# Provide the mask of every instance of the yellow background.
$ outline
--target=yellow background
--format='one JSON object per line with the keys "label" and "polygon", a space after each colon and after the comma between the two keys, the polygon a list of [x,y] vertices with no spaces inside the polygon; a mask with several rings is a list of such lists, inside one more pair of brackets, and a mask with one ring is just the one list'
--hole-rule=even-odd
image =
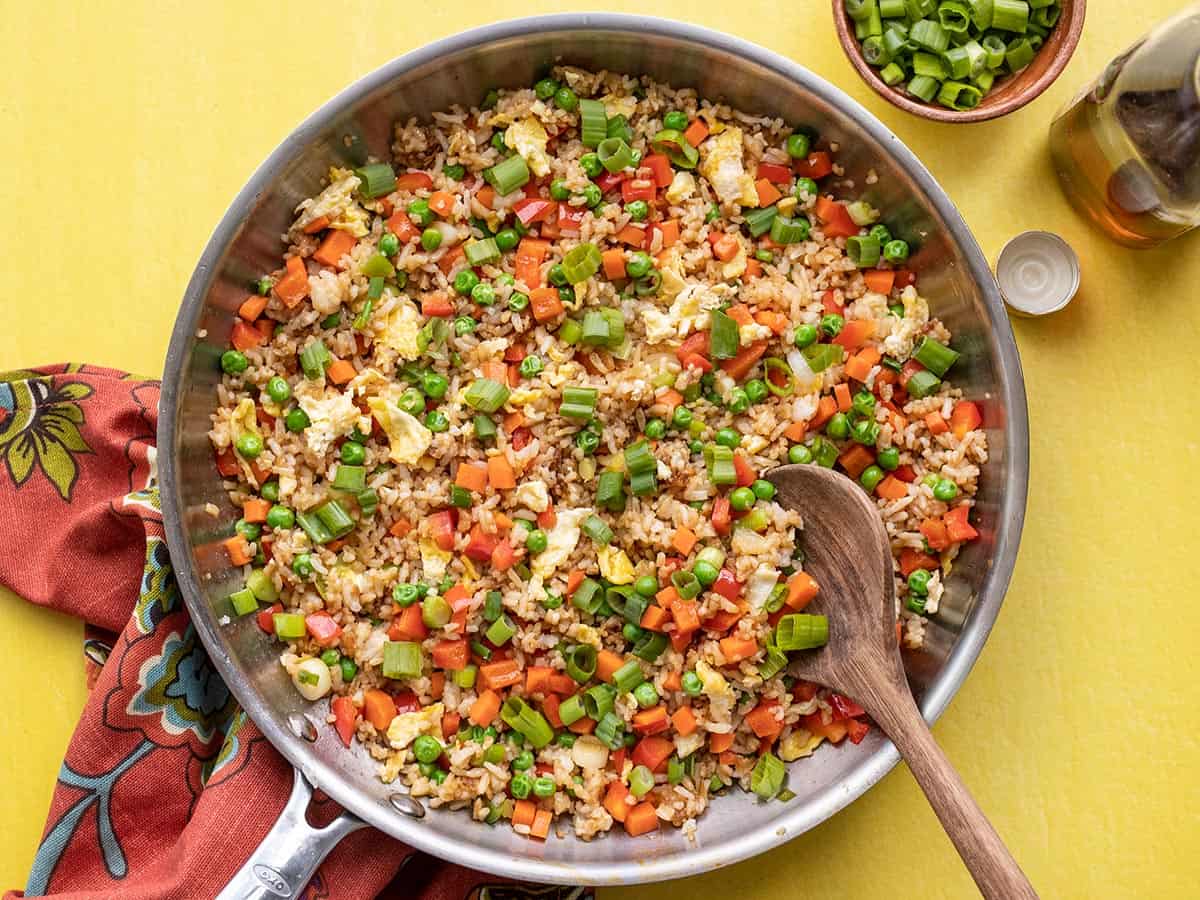
{"label": "yellow background", "polygon": [[[1056,86],[1028,108],[994,123],[959,127],[927,123],[887,105],[862,84],[840,52],[826,2],[667,0],[651,11],[728,31],[794,58],[860,99],[919,154],[961,209],[991,260],[1005,240],[1024,228],[1044,228],[1063,234],[1083,258],[1083,288],[1071,308],[1050,320],[1015,322],[1027,382],[1033,438],[1027,523],[1016,575],[995,631],[969,680],[934,731],[1044,897],[1195,897],[1200,878],[1200,755],[1196,733],[1196,640],[1200,633],[1195,533],[1200,409],[1194,362],[1200,339],[1200,240],[1194,235],[1155,251],[1132,252],[1108,243],[1069,210],[1054,183],[1044,146],[1053,111],[1132,39],[1180,5],[1178,0],[1093,0],[1080,49]],[[158,374],[179,298],[198,254],[230,198],[293,125],[346,84],[404,51],[495,17],[494,3],[292,2],[251,10],[245,1],[92,3],[0,0],[0,214],[0,369],[70,359]],[[683,883],[603,893],[607,898],[663,898],[683,889],[728,897],[966,898],[972,886],[909,775],[901,766],[849,810],[766,857]],[[0,709],[0,887],[22,886],[40,831],[62,753],[85,698],[78,624],[0,595]],[[556,5],[530,0],[507,14],[594,8],[592,3]],[[611,10],[648,11],[645,3],[611,3]]]}

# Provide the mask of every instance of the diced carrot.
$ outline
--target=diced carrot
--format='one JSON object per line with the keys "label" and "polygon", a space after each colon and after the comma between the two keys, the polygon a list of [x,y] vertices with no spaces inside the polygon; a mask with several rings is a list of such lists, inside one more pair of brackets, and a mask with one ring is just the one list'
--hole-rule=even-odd
{"label": "diced carrot", "polygon": [[810,715],[803,717],[801,721],[804,728],[812,734],[824,737],[834,744],[840,743],[847,734],[848,728],[844,721],[838,721],[824,722],[822,715],[819,711]]}
{"label": "diced carrot", "polygon": [[348,231],[340,230],[331,230],[313,254],[313,259],[323,266],[340,269],[346,268],[341,264],[342,258],[352,250],[357,242],[357,238]]}
{"label": "diced carrot", "polygon": [[445,252],[439,260],[437,264],[440,271],[447,275],[465,256],[464,246],[459,244]]}
{"label": "diced carrot", "polygon": [[783,729],[783,718],[776,715],[779,705],[776,700],[763,700],[756,707],[744,716],[744,721],[759,738],[776,737]]}
{"label": "diced carrot", "polygon": [[668,619],[668,612],[660,606],[654,605],[650,605],[646,609],[639,623],[640,627],[648,630],[657,631],[662,631]]}
{"label": "diced carrot", "polygon": [[428,199],[429,208],[438,216],[444,218],[448,217],[453,210],[455,203],[455,198],[453,194],[445,191],[435,191]]}
{"label": "diced carrot", "polygon": [[778,189],[765,177],[755,182],[755,187],[758,198],[758,207],[763,208],[770,206],[778,200],[782,195]]}
{"label": "diced carrot", "polygon": [[795,442],[802,442],[806,436],[808,429],[808,421],[793,422],[784,432],[784,436],[789,440]]}
{"label": "diced carrot", "polygon": [[288,308],[292,308],[304,299],[308,294],[309,288],[307,271],[304,262],[300,257],[292,256],[287,259],[285,265],[285,274],[273,285],[273,291]]}
{"label": "diced carrot", "polygon": [[789,320],[787,316],[779,312],[767,310],[760,310],[754,314],[754,319],[758,324],[763,325],[771,329],[774,334],[779,335],[787,331],[789,324]]}
{"label": "diced carrot", "polygon": [[232,346],[237,350],[244,351],[260,346],[265,342],[265,338],[260,331],[253,326],[238,318],[234,323],[232,327],[230,341]]}
{"label": "diced carrot", "polygon": [[435,700],[439,700],[443,697],[446,677],[444,672],[439,671],[431,673],[431,682],[430,691]]}
{"label": "diced carrot", "polygon": [[558,712],[561,700],[554,693],[547,693],[542,705],[542,710],[547,720],[552,727],[556,729],[562,729],[564,725]]}
{"label": "diced carrot", "polygon": [[320,215],[303,228],[303,233],[308,234],[314,234],[323,230],[329,226],[331,220],[328,215]]}
{"label": "diced carrot", "polygon": [[665,705],[659,704],[649,709],[642,710],[634,714],[632,721],[634,733],[645,735],[656,734],[668,730],[670,726],[670,722]]}
{"label": "diced carrot", "polygon": [[614,236],[614,240],[634,247],[641,248],[645,245],[647,232],[643,227],[631,224],[628,224],[619,232]]}
{"label": "diced carrot", "polygon": [[655,404],[662,406],[671,411],[685,401],[682,394],[672,388],[668,388],[656,397]]}
{"label": "diced carrot", "polygon": [[255,294],[247,296],[239,308],[238,315],[243,319],[249,322],[253,322],[259,318],[266,306],[268,301],[267,297]]}
{"label": "diced carrot", "polygon": [[747,305],[742,303],[732,305],[726,310],[726,314],[736,322],[739,327],[753,325],[755,321],[753,313]]}
{"label": "diced carrot", "polygon": [[874,334],[874,320],[858,319],[853,319],[846,322],[841,331],[831,342],[845,348],[848,353],[856,350]]}
{"label": "diced carrot", "polygon": [[434,645],[431,654],[433,665],[439,668],[454,671],[464,669],[469,662],[470,654],[468,643],[465,638],[455,640],[441,641]]}
{"label": "diced carrot", "polygon": [[514,277],[530,289],[538,287],[541,283],[540,267],[550,248],[550,242],[528,237],[524,237],[520,242],[516,251]]}
{"label": "diced carrot", "polygon": [[516,800],[514,806],[511,818],[513,826],[520,825],[532,826],[536,815],[537,807],[531,800]]}
{"label": "diced carrot", "polygon": [[553,816],[549,810],[539,808],[535,813],[533,822],[530,826],[530,835],[535,838],[543,840],[547,839]]}
{"label": "diced carrot", "polygon": [[648,801],[643,801],[629,810],[623,823],[626,832],[631,836],[637,836],[658,830],[659,822],[654,805]]}
{"label": "diced carrot", "polygon": [[530,306],[535,320],[541,324],[560,315],[564,312],[564,307],[559,295],[558,289],[554,287],[540,287],[530,291]]}
{"label": "diced carrot", "polygon": [[861,382],[865,382],[869,376],[873,364],[867,362],[867,358],[861,352],[848,358],[845,364],[844,371],[848,378]]}
{"label": "diced carrot", "polygon": [[379,731],[385,731],[397,714],[396,706],[391,696],[382,690],[376,689],[367,689],[364,694],[363,716],[369,722]]}
{"label": "diced carrot", "polygon": [[402,243],[406,243],[418,236],[420,231],[404,212],[397,211],[387,220],[386,225],[389,231],[397,237]]}
{"label": "diced carrot", "polygon": [[699,629],[701,625],[698,612],[699,604],[693,600],[686,601],[681,599],[671,605],[670,611],[678,633],[688,634]]}
{"label": "diced carrot", "polygon": [[413,526],[409,520],[403,519],[399,519],[389,528],[389,533],[394,536],[402,537],[409,533]]}
{"label": "diced carrot", "polygon": [[488,479],[488,470],[486,465],[479,463],[463,462],[459,465],[456,475],[455,484],[470,491],[481,492],[485,489]]}
{"label": "diced carrot", "polygon": [[600,650],[597,655],[596,677],[605,682],[611,682],[614,674],[625,662],[623,657],[611,651],[605,650]]}
{"label": "diced carrot", "polygon": [[552,506],[537,515],[537,522],[539,527],[548,530],[553,528],[556,523],[556,513]]}
{"label": "diced carrot", "polygon": [[705,139],[709,133],[709,128],[705,122],[701,119],[697,118],[692,121],[684,132],[685,139],[694,147],[698,147]]}
{"label": "diced carrot", "polygon": [[831,238],[852,236],[859,234],[860,228],[849,215],[844,204],[832,200],[826,197],[822,196],[817,198],[815,209],[817,216],[822,221],[822,230],[826,236]]}
{"label": "diced carrot", "polygon": [[787,582],[788,590],[785,603],[788,607],[795,611],[802,611],[819,593],[819,584],[812,576],[802,571],[791,576]]}
{"label": "diced carrot", "polygon": [[497,690],[520,683],[521,679],[520,665],[514,660],[509,659],[486,663],[479,668],[479,676],[483,681],[486,687]]}
{"label": "diced carrot", "polygon": [[415,604],[401,610],[399,614],[394,617],[387,630],[389,640],[399,640],[422,641],[428,636],[428,630],[423,621],[419,604]]}
{"label": "diced carrot", "polygon": [[513,524],[513,520],[506,514],[496,510],[493,514],[493,519],[498,530],[502,531],[506,531],[512,528]]}
{"label": "diced carrot", "polygon": [[721,361],[721,369],[736,380],[740,381],[751,371],[765,353],[768,344],[768,340],[760,340],[741,348],[736,357]]}
{"label": "diced carrot", "polygon": [[249,545],[244,536],[239,534],[226,539],[223,543],[231,562],[235,566],[241,566],[249,563],[253,560],[253,555],[250,551]]}
{"label": "diced carrot", "polygon": [[930,518],[924,520],[920,526],[920,531],[931,549],[941,551],[947,549],[951,543],[945,523],[942,518]]}
{"label": "diced carrot", "polygon": [[956,437],[960,440],[964,439],[969,432],[978,428],[982,425],[982,416],[978,405],[971,401],[959,401],[955,405],[951,414],[950,425]]}
{"label": "diced carrot", "polygon": [[326,368],[326,373],[332,383],[339,385],[346,384],[356,376],[357,372],[352,363],[346,360],[335,360]]}
{"label": "diced carrot", "polygon": [[875,490],[876,495],[885,500],[896,500],[904,497],[907,493],[907,486],[893,475],[888,475],[877,486]]}
{"label": "diced carrot", "polygon": [[620,781],[612,781],[609,786],[603,801],[604,806],[614,820],[624,823],[631,808],[626,799],[631,795],[626,785]]}
{"label": "diced carrot", "polygon": [[483,363],[481,366],[482,377],[502,384],[506,381],[507,369],[504,363],[496,360],[490,360]]}
{"label": "diced carrot", "polygon": [[430,175],[421,171],[407,171],[397,176],[396,181],[396,189],[399,191],[406,191],[411,192],[422,189],[430,189],[433,185],[433,181]]}
{"label": "diced carrot", "polygon": [[718,233],[719,237],[712,243],[712,251],[714,256],[719,260],[723,262],[727,262],[733,259],[737,254],[741,245],[735,234],[729,233]]}
{"label": "diced carrot", "polygon": [[656,736],[645,736],[634,747],[631,758],[635,764],[645,765],[653,771],[665,764],[675,748],[672,741]]}
{"label": "diced carrot", "polygon": [[664,690],[671,691],[677,691],[682,690],[681,674],[678,670],[674,670],[667,675],[664,679],[663,686]]}
{"label": "diced carrot", "polygon": [[[509,538],[504,538],[496,543],[490,558],[491,564],[498,572],[503,572],[513,567],[524,554],[524,549],[515,548]],[[511,521],[508,527],[511,527]]]}
{"label": "diced carrot", "polygon": [[839,463],[851,478],[857,479],[867,467],[873,464],[875,460],[874,454],[861,444],[853,443],[837,458]]}
{"label": "diced carrot", "polygon": [[678,220],[672,219],[656,223],[654,227],[662,236],[662,247],[669,248],[679,241],[680,233],[680,224]]}
{"label": "diced carrot", "polygon": [[936,571],[940,565],[939,559],[912,548],[905,548],[900,552],[899,565],[902,576],[906,578],[914,571],[918,569],[924,569],[930,571]]}
{"label": "diced carrot", "polygon": [[487,728],[498,714],[501,704],[501,698],[495,690],[485,689],[480,693],[468,712],[468,718],[473,724]]}
{"label": "diced carrot", "polygon": [[756,259],[751,258],[746,261],[745,278],[751,280],[760,277],[763,271],[761,262]]}
{"label": "diced carrot", "polygon": [[567,728],[572,732],[578,734],[591,734],[594,730],[596,726],[596,721],[585,716],[573,723]]}
{"label": "diced carrot", "polygon": [[734,734],[731,732],[727,733],[711,733],[708,740],[710,753],[719,754],[729,750],[733,743],[734,739]]}
{"label": "diced carrot", "polygon": [[834,397],[839,411],[844,412],[850,411],[852,407],[852,396],[849,387],[846,383],[842,382],[834,386]]}
{"label": "diced carrot", "polygon": [[511,464],[503,454],[498,454],[488,458],[487,465],[487,475],[489,484],[496,490],[508,490],[516,487],[515,473]]}
{"label": "diced carrot", "polygon": [[750,638],[727,637],[720,640],[719,644],[723,655],[727,662],[733,663],[749,658],[758,652],[759,646],[756,639]]}
{"label": "diced carrot", "polygon": [[548,666],[528,666],[526,670],[525,689],[526,694],[531,695],[537,693],[543,693],[547,691],[551,674],[553,670]]}
{"label": "diced carrot", "polygon": [[424,316],[446,318],[454,315],[455,309],[454,302],[443,292],[434,292],[421,298],[421,311]]}
{"label": "diced carrot", "polygon": [[656,599],[659,605],[666,610],[670,610],[674,604],[680,600],[677,590],[673,585],[669,585],[661,590],[656,594]]}
{"label": "diced carrot", "polygon": [[939,412],[935,411],[929,413],[924,417],[924,421],[931,435],[937,435],[949,431],[949,426],[945,420]]}
{"label": "diced carrot", "polygon": [[490,185],[484,184],[474,193],[474,199],[486,208],[492,209],[495,199],[495,189]]}
{"label": "diced carrot", "polygon": [[619,248],[613,248],[602,253],[602,265],[605,276],[611,280],[621,279],[626,277],[625,265],[625,252]]}
{"label": "diced carrot", "polygon": [[874,269],[863,272],[865,285],[869,291],[886,295],[890,293],[895,279],[895,270],[886,270]]}
{"label": "diced carrot", "polygon": [[252,498],[245,501],[242,508],[243,517],[247,522],[254,523],[261,523],[266,521],[268,511],[270,510],[271,505],[269,501],[258,498]]}
{"label": "diced carrot", "polygon": [[682,556],[687,556],[695,545],[698,539],[694,532],[685,526],[680,526],[676,531],[672,539],[672,545]]}
{"label": "diced carrot", "polygon": [[568,575],[566,587],[566,595],[571,596],[578,588],[582,583],[586,576],[585,572],[581,570],[573,570]]}

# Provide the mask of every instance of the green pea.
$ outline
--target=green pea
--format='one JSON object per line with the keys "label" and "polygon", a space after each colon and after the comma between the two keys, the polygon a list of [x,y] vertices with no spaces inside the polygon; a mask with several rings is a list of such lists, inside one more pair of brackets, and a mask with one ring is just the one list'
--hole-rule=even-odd
{"label": "green pea", "polygon": [[634,698],[640,707],[644,709],[655,706],[659,701],[659,696],[653,685],[647,681],[641,683],[634,689],[633,694]]}
{"label": "green pea", "polygon": [[423,582],[418,582],[416,585],[418,597],[422,599],[429,595],[432,589],[429,585]]}
{"label": "green pea", "polygon": [[798,177],[793,190],[794,195],[798,200],[803,201],[806,197],[810,198],[814,198],[818,196],[819,189],[816,183],[813,179],[806,177]]}
{"label": "green pea", "polygon": [[261,535],[261,526],[257,523],[252,523],[248,522],[244,519],[239,519],[235,526],[235,532],[250,542],[258,540]]}
{"label": "green pea", "polygon": [[737,511],[746,511],[753,507],[756,497],[751,489],[744,487],[739,487],[732,491],[729,496],[729,502],[733,509]]}
{"label": "green pea", "polygon": [[715,441],[717,444],[731,448],[735,448],[740,445],[742,438],[741,434],[735,429],[729,427],[725,427],[718,430],[715,436]]}
{"label": "green pea", "polygon": [[576,735],[565,732],[557,735],[554,741],[559,745],[568,748],[573,747],[576,741]]}
{"label": "green pea", "polygon": [[323,651],[320,655],[321,661],[331,668],[339,662],[341,655],[337,649],[330,648]]}
{"label": "green pea", "polygon": [[948,502],[954,499],[958,493],[957,485],[953,481],[943,478],[937,481],[933,488],[933,493],[935,498],[944,502]]}
{"label": "green pea", "polygon": [[829,337],[836,337],[842,330],[845,323],[844,318],[840,315],[835,313],[831,313],[823,316],[820,321],[820,329],[822,333]]}
{"label": "green pea", "polygon": [[904,318],[905,311],[902,303],[896,303],[892,304],[889,304],[888,309],[891,315],[897,318]]}
{"label": "green pea", "polygon": [[427,200],[418,198],[411,202],[407,209],[407,214],[410,220],[415,224],[423,228],[432,224],[434,220],[434,214],[430,208]]}
{"label": "green pea", "polygon": [[750,487],[753,492],[758,499],[769,501],[773,499],[776,493],[776,487],[771,482],[764,479],[756,479]]}
{"label": "green pea", "polygon": [[529,297],[525,294],[521,292],[514,292],[509,296],[508,305],[509,309],[514,312],[520,312],[526,309],[529,304]]}
{"label": "green pea", "polygon": [[802,444],[797,444],[790,447],[788,453],[788,459],[791,464],[806,464],[811,462],[813,458],[812,454],[809,448]]}
{"label": "green pea", "polygon": [[413,750],[418,762],[427,763],[433,763],[441,756],[443,748],[439,741],[429,735],[420,735],[413,741]]}
{"label": "green pea", "polygon": [[873,237],[878,241],[881,247],[885,245],[893,239],[890,231],[885,224],[876,224],[868,231],[868,236]]}
{"label": "green pea", "polygon": [[698,454],[703,452],[703,442],[697,439],[693,439],[689,444],[689,449],[692,454]]}
{"label": "green pea", "polygon": [[726,403],[727,408],[735,414],[740,414],[744,412],[749,408],[750,402],[747,392],[741,388],[736,388],[731,391]]}
{"label": "green pea", "polygon": [[466,295],[470,294],[474,287],[480,283],[477,275],[470,269],[464,269],[456,274],[453,283],[453,288],[455,292],[461,295]]}
{"label": "green pea", "polygon": [[262,452],[264,448],[262,439],[258,435],[248,432],[238,436],[235,444],[237,452],[244,458],[249,459],[257,458]]}
{"label": "green pea", "polygon": [[855,441],[864,445],[873,447],[878,437],[880,427],[873,419],[867,419],[863,418],[853,423],[851,427],[851,436]]}
{"label": "green pea", "polygon": [[422,232],[421,239],[422,247],[428,252],[433,252],[441,245],[443,238],[442,234],[437,228],[429,227]]}
{"label": "green pea", "polygon": [[642,200],[635,200],[625,205],[624,209],[632,221],[639,222],[643,221],[647,218],[649,211],[648,204]]}
{"label": "green pea", "polygon": [[565,201],[570,199],[571,192],[564,179],[555,179],[551,184],[549,189],[550,197],[557,201]]}
{"label": "green pea", "polygon": [[512,763],[512,768],[516,771],[520,772],[530,769],[534,763],[534,758],[532,752],[526,750],[519,753]]}
{"label": "green pea", "polygon": [[647,275],[653,267],[653,261],[649,255],[643,251],[638,251],[629,256],[626,262],[626,273],[632,278],[639,278]]}
{"label": "green pea", "polygon": [[504,228],[495,235],[495,239],[498,249],[502,252],[508,252],[516,248],[520,242],[520,237],[516,230],[512,228]]}
{"label": "green pea", "polygon": [[908,577],[908,586],[910,591],[915,594],[924,595],[928,593],[928,584],[932,576],[928,570],[924,569],[915,569]]}
{"label": "green pea", "polygon": [[647,421],[644,431],[647,437],[653,439],[660,439],[665,435],[666,429],[666,423],[662,420],[658,418],[652,418]]}
{"label": "green pea", "polygon": [[626,622],[622,629],[622,633],[625,640],[631,643],[635,643],[644,636],[645,631],[637,625],[631,622]]}
{"label": "green pea", "polygon": [[268,295],[273,285],[272,280],[267,276],[263,276],[256,281],[255,288],[257,293],[262,296]]}
{"label": "green pea", "polygon": [[895,447],[887,447],[878,451],[876,463],[883,469],[887,471],[895,470],[899,465],[899,450]]}
{"label": "green pea", "polygon": [[906,601],[906,606],[910,611],[920,615],[925,614],[927,598],[928,597],[916,594],[910,594]]}
{"label": "green pea", "polygon": [[310,553],[301,553],[296,555],[293,559],[291,568],[296,575],[302,579],[306,579],[312,576],[314,569],[311,558]]}
{"label": "green pea", "polygon": [[525,357],[520,364],[519,369],[520,374],[526,378],[534,378],[544,370],[544,364],[539,356],[532,354]]}
{"label": "green pea", "polygon": [[885,478],[883,470],[877,465],[870,465],[860,473],[859,480],[863,487],[872,492],[878,484]]}
{"label": "green pea", "polygon": [[638,577],[634,585],[635,592],[641,596],[648,598],[654,596],[659,590],[659,581],[652,575]]}
{"label": "green pea", "polygon": [[693,421],[693,413],[689,409],[682,405],[675,406],[672,416],[672,423],[675,428],[680,430],[687,429]]}
{"label": "green pea", "polygon": [[274,503],[278,501],[280,497],[280,489],[278,480],[272,480],[264,483],[260,491],[261,497],[269,502]]}
{"label": "green pea", "polygon": [[692,573],[703,587],[709,587],[715,582],[719,574],[715,566],[703,560],[699,560],[694,565],[692,569]]}
{"label": "green pea", "polygon": [[358,671],[358,666],[353,660],[343,655],[339,662],[343,683],[348,684],[353,681]]}
{"label": "green pea", "polygon": [[598,447],[599,443],[599,437],[595,432],[588,430],[582,430],[577,433],[575,441],[577,446],[582,450],[585,455],[592,455]]}
{"label": "green pea", "polygon": [[515,280],[513,276],[507,273],[502,272],[494,278],[494,282],[497,284],[511,287],[515,285]]}
{"label": "green pea", "polygon": [[836,412],[830,419],[825,428],[825,433],[831,437],[837,439],[843,439],[849,436],[850,426],[847,416],[841,412]]}
{"label": "green pea", "polygon": [[686,113],[677,110],[673,110],[665,114],[663,118],[663,125],[664,129],[679,131],[684,131],[688,126],[688,117]]}
{"label": "green pea", "polygon": [[456,181],[461,181],[466,173],[466,169],[463,165],[457,164],[448,164],[443,166],[442,172],[449,178]]}
{"label": "green pea", "polygon": [[425,411],[426,401],[425,397],[420,390],[414,387],[410,387],[403,392],[397,401],[397,405],[402,411],[415,416]]}
{"label": "green pea", "polygon": [[405,608],[414,605],[420,598],[419,592],[417,586],[412,584],[398,584],[393,587],[392,595],[394,602],[400,607]]}
{"label": "green pea", "polygon": [[684,673],[681,679],[681,684],[684,692],[693,697],[699,696],[702,692],[703,688],[703,683],[697,674],[693,671],[689,671]]}
{"label": "green pea", "polygon": [[580,164],[586,175],[590,178],[594,178],[600,175],[604,169],[597,153],[589,152],[580,157]]}
{"label": "green pea", "polygon": [[584,188],[582,192],[586,204],[589,209],[594,209],[601,203],[603,196],[602,190],[599,186],[593,183],[589,183]]}
{"label": "green pea", "polygon": [[455,335],[462,336],[474,332],[477,326],[476,320],[472,317],[468,316],[460,316],[455,319],[454,325]]}
{"label": "green pea", "polygon": [[220,364],[223,371],[228,374],[239,374],[245,371],[248,367],[248,360],[244,353],[237,350],[228,350],[223,353],[220,359]]}
{"label": "green pea", "polygon": [[556,263],[550,267],[547,275],[547,279],[552,286],[560,287],[569,284],[564,267],[560,263]]}
{"label": "green pea", "polygon": [[433,410],[426,415],[424,424],[432,432],[438,433],[447,431],[449,427],[449,422],[447,416],[439,410]]}
{"label": "green pea", "polygon": [[549,100],[554,97],[559,88],[559,83],[553,79],[548,77],[538,81],[534,87],[535,94],[537,98],[544,101]]}
{"label": "green pea", "polygon": [[853,398],[852,403],[853,411],[863,416],[870,417],[874,416],[876,401],[874,396],[870,391],[863,389],[856,393]]}
{"label": "green pea", "polygon": [[554,98],[555,104],[564,111],[571,112],[577,109],[579,102],[578,97],[572,89],[564,86],[559,88],[555,93]]}
{"label": "green pea", "polygon": [[556,784],[554,778],[547,776],[539,776],[534,780],[533,789],[534,795],[540,798],[548,798],[553,796],[556,790]]}
{"label": "green pea", "polygon": [[526,539],[525,546],[531,553],[540,553],[547,549],[548,543],[548,538],[545,532],[540,529],[535,529],[530,531]]}
{"label": "green pea", "polygon": [[292,510],[284,506],[278,505],[273,505],[268,512],[266,519],[266,523],[273,529],[285,529],[293,527],[295,520],[294,514]]}
{"label": "green pea", "polygon": [[340,458],[342,462],[348,465],[361,465],[365,462],[366,454],[365,448],[362,444],[352,441],[347,441],[342,446],[340,450]]}
{"label": "green pea", "polygon": [[817,340],[817,330],[813,325],[806,323],[802,323],[794,328],[793,340],[796,347],[802,349],[811,345]]}
{"label": "green pea", "polygon": [[573,287],[569,285],[565,285],[558,288],[559,299],[565,304],[571,304],[575,299],[575,292]]}
{"label": "green pea", "polygon": [[385,256],[391,256],[398,252],[400,245],[399,239],[392,233],[388,232],[381,236],[378,247],[380,253]]}
{"label": "green pea", "polygon": [[804,133],[797,132],[789,135],[786,141],[786,150],[789,156],[794,159],[804,158],[809,155],[811,147],[811,141],[808,135]]}
{"label": "green pea", "polygon": [[281,377],[275,376],[269,380],[266,387],[267,393],[271,400],[277,404],[282,404],[291,398],[291,390],[287,381]]}
{"label": "green pea", "polygon": [[503,131],[496,131],[492,136],[490,140],[491,146],[501,154],[507,156],[508,149]]}
{"label": "green pea", "polygon": [[902,240],[897,239],[889,241],[884,247],[883,252],[884,257],[888,262],[897,263],[906,261],[909,255],[910,249],[908,243]]}

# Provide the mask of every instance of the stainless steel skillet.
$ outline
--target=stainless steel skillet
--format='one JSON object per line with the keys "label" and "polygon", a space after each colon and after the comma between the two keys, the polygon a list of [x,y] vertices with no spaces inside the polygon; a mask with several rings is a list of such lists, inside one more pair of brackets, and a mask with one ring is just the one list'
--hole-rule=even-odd
{"label": "stainless steel skillet", "polygon": [[[861,795],[897,762],[897,753],[875,730],[861,745],[826,749],[792,766],[788,785],[797,795],[791,802],[763,804],[738,793],[718,800],[700,821],[694,845],[676,830],[634,840],[615,833],[591,842],[552,839],[543,844],[472,822],[465,813],[425,810],[376,778],[376,766],[364,752],[347,751],[323,723],[324,704],[312,707],[299,696],[277,662],[277,649],[248,621],[222,622],[235,577],[209,548],[239,517],[221,489],[206,434],[216,400],[217,362],[249,280],[275,267],[295,203],[315,192],[330,163],[359,164],[369,154],[387,158],[392,126],[398,117],[424,116],[455,103],[474,105],[489,87],[529,85],[557,58],[584,67],[644,74],[744,109],[811,125],[836,144],[847,176],[917,245],[922,292],[953,331],[964,354],[955,377],[971,397],[983,399],[991,456],[983,474],[979,508],[982,536],[960,557],[923,650],[907,659],[911,684],[929,721],[937,718],[971,669],[994,622],[1013,568],[1023,519],[1028,474],[1028,422],[1019,358],[999,295],[984,256],[950,200],[911,152],[887,128],[841,91],[790,60],[734,37],[673,21],[616,14],[562,14],[509,21],[451,37],[396,59],[343,91],[300,125],[262,165],[234,200],[207,245],[187,288],[173,334],[164,373],[158,441],[162,496],[172,560],[194,622],[221,675],[265,736],[297,768],[296,792],[276,828],[232,884],[227,896],[291,897],[339,838],[364,822],[435,856],[488,872],[534,881],[583,884],[639,883],[681,877],[747,859],[810,829]],[[302,819],[310,784],[318,786],[350,812],[325,832],[313,832]],[[222,511],[216,521],[203,511],[210,502]]]}

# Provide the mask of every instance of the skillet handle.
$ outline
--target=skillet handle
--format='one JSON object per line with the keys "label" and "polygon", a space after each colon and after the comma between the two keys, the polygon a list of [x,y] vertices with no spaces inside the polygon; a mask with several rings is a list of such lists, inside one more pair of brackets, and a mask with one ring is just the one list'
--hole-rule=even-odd
{"label": "skillet handle", "polygon": [[305,814],[313,793],[313,788],[297,768],[292,792],[278,819],[248,859],[218,896],[216,900],[290,900],[299,896],[321,862],[345,836],[367,825],[360,818],[344,811],[325,828],[314,828],[307,823]]}

